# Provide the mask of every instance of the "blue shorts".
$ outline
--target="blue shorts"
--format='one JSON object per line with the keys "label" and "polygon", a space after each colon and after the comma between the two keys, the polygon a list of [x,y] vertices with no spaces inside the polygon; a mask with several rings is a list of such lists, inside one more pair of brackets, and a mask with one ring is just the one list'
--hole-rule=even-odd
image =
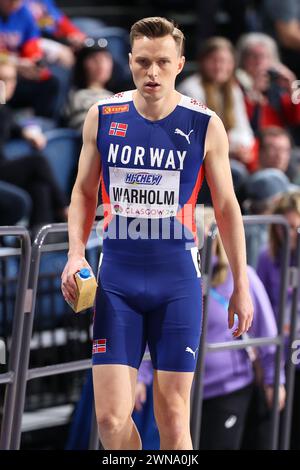
{"label": "blue shorts", "polygon": [[147,342],[150,352],[153,366],[155,370],[194,372],[196,364],[200,340],[202,313],[202,293],[201,278],[197,257],[198,253],[197,248],[180,252],[161,255],[146,254],[135,256],[122,253],[105,252],[102,258],[99,275],[93,329],[93,365],[102,364],[124,364],[138,369],[142,360]]}

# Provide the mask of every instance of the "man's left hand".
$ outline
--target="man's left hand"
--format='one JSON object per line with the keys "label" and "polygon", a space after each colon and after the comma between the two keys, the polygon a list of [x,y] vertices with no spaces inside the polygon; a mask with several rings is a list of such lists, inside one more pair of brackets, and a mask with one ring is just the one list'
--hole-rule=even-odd
{"label": "man's left hand", "polygon": [[251,326],[253,318],[253,309],[254,311],[252,300],[250,296],[248,288],[241,289],[235,289],[230,299],[228,310],[228,326],[230,330],[234,325],[234,315],[236,314],[238,317],[238,327],[234,330],[233,335],[235,337],[239,337],[244,333],[248,331]]}

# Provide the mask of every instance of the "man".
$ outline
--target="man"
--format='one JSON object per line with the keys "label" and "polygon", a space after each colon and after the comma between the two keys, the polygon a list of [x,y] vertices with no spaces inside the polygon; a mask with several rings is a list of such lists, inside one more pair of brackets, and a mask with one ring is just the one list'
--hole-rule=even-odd
{"label": "man", "polygon": [[85,34],[81,32],[63,12],[56,6],[56,2],[53,0],[25,0],[25,4],[32,14],[40,30],[43,35],[62,40],[65,40],[67,44],[76,47],[80,47],[84,45]]}
{"label": "man", "polygon": [[292,152],[292,146],[290,134],[285,129],[278,127],[268,127],[261,132],[259,143],[260,141],[259,150],[259,165],[261,169],[274,168],[280,170],[287,175],[291,182],[299,184],[299,170],[297,167],[297,163],[293,160],[291,152]]}
{"label": "man", "polygon": [[40,45],[40,34],[37,26],[31,14],[21,0],[0,0],[0,56],[12,58],[16,64],[19,77],[17,88],[13,99],[11,103],[12,107],[17,108],[28,107],[33,108],[37,115],[48,117],[52,117],[56,111],[56,101],[58,89],[58,83],[56,78],[52,76],[50,71],[44,63],[43,52]]}
{"label": "man", "polygon": [[26,9],[21,0],[0,0],[0,49],[1,53],[6,52],[29,60],[33,62],[42,58],[42,53],[39,41],[40,35],[36,24],[30,12]]}
{"label": "man", "polygon": [[[40,32],[41,36],[40,45],[47,61],[50,65],[55,64],[63,67],[62,75],[66,75],[68,70],[74,66],[75,61],[74,52],[84,46],[84,42],[86,37],[55,4],[54,0],[24,0],[24,3],[32,15]],[[61,74],[57,75],[59,79]]]}
{"label": "man", "polygon": [[[42,152],[47,143],[46,138],[39,127],[34,121],[34,119],[20,125],[16,120],[9,104],[5,104],[0,104],[0,182],[5,182],[17,186],[28,193],[25,203],[25,208],[27,213],[31,209],[29,224],[34,233],[42,224],[49,223],[56,221],[66,220],[68,210],[66,197],[59,187],[52,170]],[[15,64],[5,59],[0,59],[0,82],[4,84],[5,98],[9,103],[15,92],[17,80],[17,76]],[[23,139],[27,141],[39,153],[29,151],[21,157],[10,160],[5,158],[5,144],[14,138]],[[18,190],[19,198],[22,192]],[[32,205],[28,200],[32,200]]]}
{"label": "man", "polygon": [[[243,207],[247,215],[271,215],[275,205],[285,192],[288,192],[290,188],[289,179],[282,171],[276,168],[264,168],[250,175],[244,184],[243,191],[245,199],[243,203]],[[259,255],[263,246],[268,246],[268,226],[260,224],[258,225],[247,225],[245,229],[247,252],[247,260],[249,265],[256,267]]]}
{"label": "man", "polygon": [[[233,334],[239,336],[250,328],[253,311],[248,289],[244,234],[240,210],[233,191],[228,155],[228,143],[225,130],[219,118],[199,102],[179,94],[175,89],[175,79],[184,66],[183,46],[184,38],[183,33],[165,18],[153,17],[138,21],[131,28],[132,51],[129,56],[129,63],[137,90],[118,94],[93,106],[88,113],[83,130],[83,146],[69,214],[69,259],[62,275],[62,289],[64,297],[70,302],[74,299],[76,288],[73,275],[87,263],[84,257],[85,247],[95,215],[99,183],[101,173],[103,202],[107,203],[105,212],[103,252],[94,320],[93,373],[97,417],[100,439],[105,449],[141,449],[141,440],[131,417],[134,406],[137,373],[147,341],[154,368],[154,411],[159,430],[161,449],[192,449],[189,426],[190,394],[200,338],[201,316],[201,288],[199,268],[197,264],[197,246],[193,236],[195,224],[188,216],[193,211],[203,176],[203,159],[205,155],[205,171],[212,195],[218,223],[234,276],[234,288],[229,307],[229,328],[233,327],[234,313],[238,313],[239,323]],[[151,227],[151,236],[146,237]]]}

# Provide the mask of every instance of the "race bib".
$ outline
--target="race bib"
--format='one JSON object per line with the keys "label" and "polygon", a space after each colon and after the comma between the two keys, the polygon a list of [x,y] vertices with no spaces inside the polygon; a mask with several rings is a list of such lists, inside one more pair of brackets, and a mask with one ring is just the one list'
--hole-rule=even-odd
{"label": "race bib", "polygon": [[110,185],[110,200],[113,214],[129,217],[154,218],[163,218],[175,216],[178,210],[179,196],[180,171],[174,171],[147,169],[148,170],[109,167]]}

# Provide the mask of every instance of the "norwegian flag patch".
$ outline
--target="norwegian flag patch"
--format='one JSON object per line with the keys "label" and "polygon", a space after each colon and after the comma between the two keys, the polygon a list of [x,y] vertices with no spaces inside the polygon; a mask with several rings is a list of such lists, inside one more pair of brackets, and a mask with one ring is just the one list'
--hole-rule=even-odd
{"label": "norwegian flag patch", "polygon": [[125,137],[127,132],[128,124],[120,123],[116,122],[112,122],[109,131],[109,135],[113,135],[123,137]]}
{"label": "norwegian flag patch", "polygon": [[106,344],[107,340],[105,339],[98,339],[93,341],[93,350],[92,352],[93,354],[98,353],[105,353],[106,351]]}

